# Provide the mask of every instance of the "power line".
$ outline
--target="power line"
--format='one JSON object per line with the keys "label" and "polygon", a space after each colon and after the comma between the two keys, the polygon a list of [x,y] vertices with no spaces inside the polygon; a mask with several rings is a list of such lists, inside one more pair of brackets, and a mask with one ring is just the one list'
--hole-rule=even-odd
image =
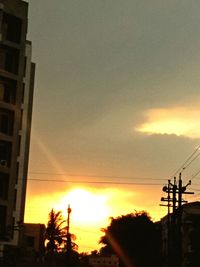
{"label": "power line", "polygon": [[89,233],[95,235],[99,235],[101,232],[101,230],[99,229],[96,231],[87,230],[82,228],[72,226],[73,230],[76,230],[77,231]]}
{"label": "power line", "polygon": [[192,175],[191,180],[192,181],[200,172],[200,168],[196,173]]}
{"label": "power line", "polygon": [[27,174],[37,174],[42,175],[59,176],[80,177],[80,176],[84,177],[99,178],[103,178],[126,179],[146,180],[158,180],[162,181],[166,179],[157,178],[147,177],[139,177],[123,176],[106,175],[84,174],[75,174],[59,173],[42,172],[30,172]]}
{"label": "power line", "polygon": [[193,183],[192,185],[199,187],[200,185],[199,183]]}
{"label": "power line", "polygon": [[[178,168],[172,176],[172,178],[174,178],[178,172],[179,172],[186,169],[188,167],[197,157],[195,157],[195,159],[191,161],[191,163],[188,163],[189,162],[199,149],[200,147],[200,145],[198,145],[196,149],[192,153],[181,166],[181,167]],[[185,166],[187,163],[189,164],[186,166]],[[200,155],[200,154],[199,152],[198,156]]]}
{"label": "power line", "polygon": [[184,170],[189,166],[190,166],[192,162],[196,160],[200,155],[200,153],[198,153],[185,167],[182,169]]}
{"label": "power line", "polygon": [[198,197],[200,197],[200,193],[196,194],[192,196],[187,197],[190,199],[192,199]]}
{"label": "power line", "polygon": [[118,185],[143,185],[154,186],[159,185],[159,186],[162,184],[158,183],[142,183],[126,182],[117,182],[101,181],[84,181],[78,180],[80,181],[76,180],[78,181],[70,180],[59,180],[43,179],[34,179],[30,178],[26,180],[28,181],[45,182],[62,183],[74,183],[91,184],[104,184],[115,185],[113,184]]}
{"label": "power line", "polygon": [[200,189],[196,188],[191,188],[191,190],[195,191],[199,191],[200,193]]}

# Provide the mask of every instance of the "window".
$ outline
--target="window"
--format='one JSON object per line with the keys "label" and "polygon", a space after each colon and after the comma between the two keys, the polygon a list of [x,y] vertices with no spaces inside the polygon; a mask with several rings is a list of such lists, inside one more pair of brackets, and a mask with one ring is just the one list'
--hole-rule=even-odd
{"label": "window", "polygon": [[23,82],[22,93],[21,98],[21,102],[24,103],[24,98],[25,88],[25,84]]}
{"label": "window", "polygon": [[13,216],[12,221],[12,226],[10,232],[10,236],[12,240],[14,237],[14,233],[15,223],[15,219]]}
{"label": "window", "polygon": [[191,247],[192,251],[198,251],[199,253],[200,249],[200,244],[199,240],[200,236],[200,231],[197,227],[197,229],[193,230],[190,234]]}
{"label": "window", "polygon": [[14,194],[14,198],[13,207],[14,211],[16,211],[16,207],[17,195],[17,190],[15,188]]}
{"label": "window", "polygon": [[0,67],[1,68],[6,71],[10,72],[14,74],[18,74],[19,55],[19,50],[18,50],[14,48],[8,47],[1,45],[0,48],[0,56],[1,60]]}
{"label": "window", "polygon": [[20,131],[22,129],[23,119],[23,109],[21,109],[20,120]]}
{"label": "window", "polygon": [[18,182],[18,178],[19,172],[19,162],[17,162],[16,167],[16,181],[15,179],[17,185]]}
{"label": "window", "polygon": [[0,132],[5,134],[12,135],[13,133],[14,114],[14,112],[9,110],[4,109],[0,109]]}
{"label": "window", "polygon": [[5,91],[4,85],[0,83],[0,101],[2,101],[4,97],[4,89]]}
{"label": "window", "polygon": [[6,79],[2,78],[0,80],[0,101],[7,102],[5,103],[15,104],[16,102],[16,81],[10,79]]}
{"label": "window", "polygon": [[0,56],[1,60],[0,61],[0,68],[3,69],[4,69],[5,63],[6,54],[4,50],[2,49],[0,49]]}
{"label": "window", "polygon": [[6,200],[8,197],[9,181],[9,175],[4,173],[0,172],[0,199]]}
{"label": "window", "polygon": [[29,247],[33,248],[34,246],[35,240],[34,236],[26,236],[26,243],[27,247],[28,247],[31,248]]}
{"label": "window", "polygon": [[0,215],[1,213],[0,220],[0,239],[5,239],[6,233],[6,215],[7,211],[6,206],[0,205]]}
{"label": "window", "polygon": [[24,77],[26,77],[26,71],[27,61],[27,57],[25,57],[24,60]]}
{"label": "window", "polygon": [[3,35],[6,40],[17,43],[20,43],[21,37],[21,31],[22,21],[18,18],[14,16],[4,13],[3,16]]}
{"label": "window", "polygon": [[9,142],[0,140],[0,167],[9,167],[11,162],[11,143]]}
{"label": "window", "polygon": [[5,70],[11,72],[15,74],[18,74],[18,64],[19,54],[17,50],[13,49],[9,49],[6,53],[6,59],[5,66]]}
{"label": "window", "polygon": [[18,139],[18,156],[20,156],[21,142],[21,136],[19,134]]}

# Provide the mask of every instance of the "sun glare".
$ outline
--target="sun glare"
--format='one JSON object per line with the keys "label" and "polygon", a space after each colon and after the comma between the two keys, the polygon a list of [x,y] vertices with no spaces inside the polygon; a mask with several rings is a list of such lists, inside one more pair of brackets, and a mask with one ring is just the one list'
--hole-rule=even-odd
{"label": "sun glare", "polygon": [[74,189],[68,193],[67,194],[67,195],[62,198],[59,204],[55,206],[55,209],[64,211],[63,212],[63,214],[66,214],[67,207],[69,204],[72,209],[71,219],[75,224],[84,225],[91,225],[95,224],[96,225],[100,225],[106,221],[109,216],[110,211],[106,203],[107,199],[105,195],[101,195],[96,193],[91,192],[85,189]]}
{"label": "sun glare", "polygon": [[[107,226],[110,222],[110,217],[116,217],[121,215],[130,213],[135,211],[146,210],[145,205],[146,201],[145,196],[148,200],[148,210],[155,220],[161,218],[160,210],[156,203],[156,209],[154,202],[149,203],[149,196],[143,187],[127,189],[123,188],[100,188],[86,187],[81,185],[78,187],[69,188],[69,190],[60,192],[55,189],[55,193],[49,194],[42,194],[34,195],[28,194],[26,204],[25,221],[31,223],[47,223],[48,219],[48,214],[52,208],[56,211],[62,211],[63,219],[67,220],[67,209],[69,204],[72,209],[70,224],[70,229],[71,233],[75,234],[77,238],[76,242],[79,247],[79,251],[89,251],[97,249],[100,236],[102,235],[100,229]],[[143,201],[141,204],[141,197]],[[143,189],[145,193],[142,193]]]}

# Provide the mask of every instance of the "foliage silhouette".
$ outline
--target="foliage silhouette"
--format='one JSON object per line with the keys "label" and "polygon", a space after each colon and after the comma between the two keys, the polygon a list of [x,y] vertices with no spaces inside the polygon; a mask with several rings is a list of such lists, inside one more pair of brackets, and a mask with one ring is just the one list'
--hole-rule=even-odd
{"label": "foliage silhouette", "polygon": [[100,243],[104,245],[99,252],[102,254],[109,254],[116,253],[119,257],[121,266],[147,267],[155,267],[160,266],[160,234],[159,229],[157,224],[152,221],[150,216],[146,212],[142,211],[120,216],[116,218],[111,218],[111,222],[109,226],[101,230],[106,234],[100,238]]}
{"label": "foliage silhouette", "polygon": [[46,251],[51,253],[56,252],[60,249],[61,245],[64,245],[66,238],[66,227],[63,227],[63,224],[67,221],[63,220],[63,217],[60,211],[56,212],[55,212],[53,208],[49,214],[49,220],[47,224],[46,232],[45,233],[45,240],[47,240],[46,247]]}

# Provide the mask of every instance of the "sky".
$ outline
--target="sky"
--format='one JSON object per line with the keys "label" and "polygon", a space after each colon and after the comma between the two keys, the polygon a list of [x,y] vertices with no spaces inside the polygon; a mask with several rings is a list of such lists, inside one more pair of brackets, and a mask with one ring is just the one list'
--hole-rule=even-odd
{"label": "sky", "polygon": [[80,251],[90,251],[97,248],[99,239],[102,234],[101,229],[109,224],[109,217],[116,216],[142,210],[147,210],[154,221],[158,220],[167,213],[167,208],[159,206],[160,198],[164,195],[162,188],[177,172],[187,158],[194,153],[195,158],[185,169],[181,169],[184,184],[192,178],[191,188],[196,194],[185,198],[189,201],[199,201],[200,178],[197,174],[200,167],[198,147],[200,143],[200,89],[200,2],[193,0],[150,0],[59,0],[59,3],[52,0],[29,0],[29,15],[28,38],[33,44],[32,58],[36,65],[36,71],[29,167],[27,190],[25,221],[46,223],[51,209],[62,210],[65,218],[68,204],[72,207],[71,222],[71,230],[76,236]]}

